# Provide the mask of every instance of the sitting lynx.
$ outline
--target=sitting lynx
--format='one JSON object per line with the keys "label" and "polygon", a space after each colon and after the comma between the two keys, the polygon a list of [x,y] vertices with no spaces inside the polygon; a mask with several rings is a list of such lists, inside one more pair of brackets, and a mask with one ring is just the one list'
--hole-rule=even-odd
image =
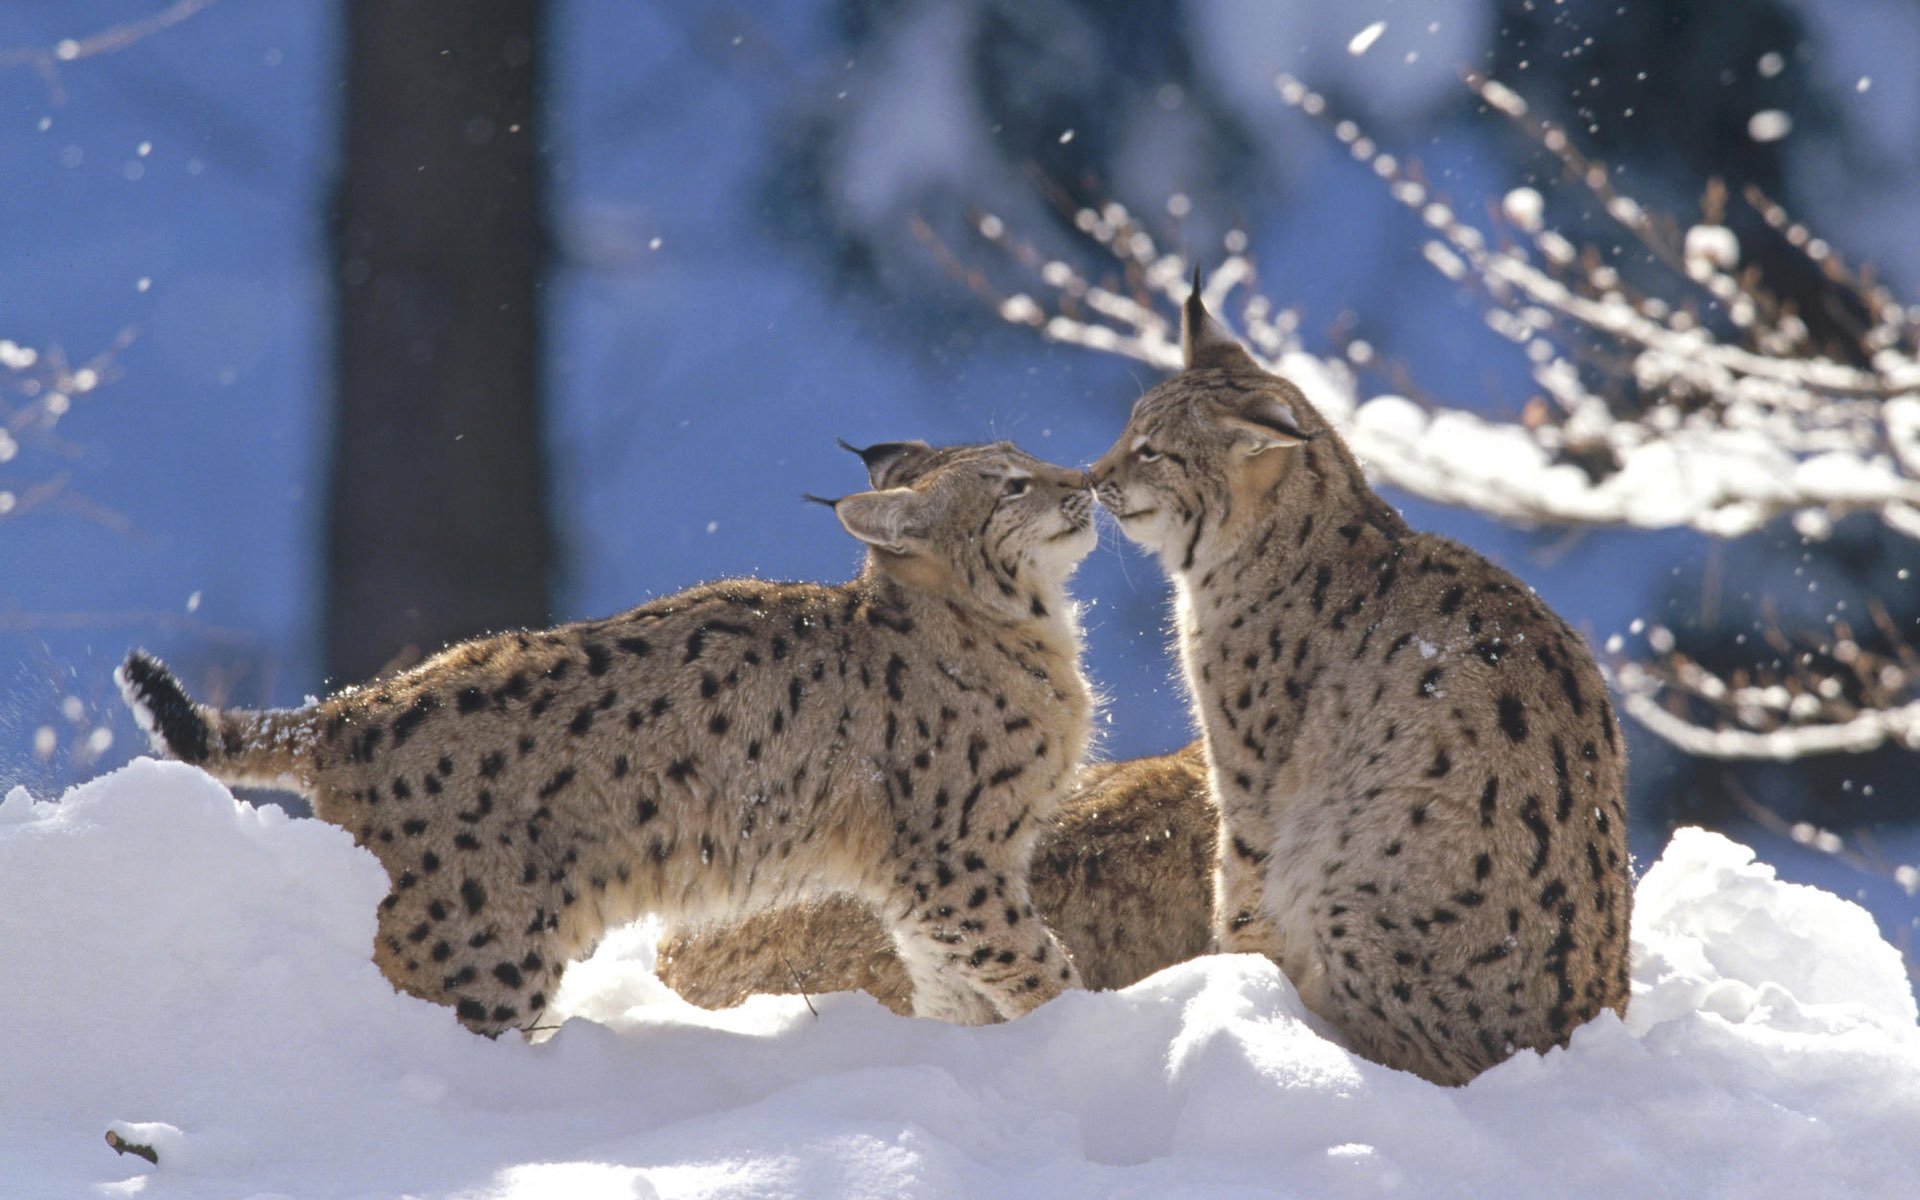
{"label": "sitting lynx", "polygon": [[136,652],[120,670],[122,689],[160,747],[226,781],[294,788],[381,860],[393,884],[380,909],[374,959],[399,988],[453,1007],[464,1024],[485,1034],[536,1023],[565,967],[613,925],[652,911],[691,921],[848,891],[883,913],[911,981],[915,1013],[972,1023],[1019,1015],[1077,981],[1070,961],[1030,907],[1026,874],[1034,838],[1070,783],[1089,734],[1090,694],[1078,666],[1079,634],[1062,584],[1095,542],[1085,477],[1001,445],[933,450],[914,485],[860,493],[833,503],[841,524],[870,547],[865,570],[844,586],[735,581],[704,585],[609,619],[465,642],[402,674],[292,711],[221,712],[194,705],[162,665]]}
{"label": "sitting lynx", "polygon": [[[1120,989],[1168,966],[1206,953],[1212,941],[1209,880],[1217,841],[1214,814],[1207,800],[1204,756],[1198,742],[1168,756],[1087,766],[1055,817],[1041,827],[1029,875],[1035,911],[1067,948],[1087,988]],[[670,931],[659,946],[658,973],[683,998],[709,1008],[730,1008],[753,994],[865,990],[897,1012],[910,1012],[911,984],[881,920],[863,900],[837,896],[698,929]]]}
{"label": "sitting lynx", "polygon": [[1115,446],[1092,469],[1097,495],[1130,538],[1157,552],[1175,585],[1179,648],[1206,748],[1221,825],[1215,911],[1221,948],[1266,953],[1284,969],[1309,1007],[1339,1027],[1363,1054],[1443,1083],[1462,1083],[1517,1050],[1562,1045],[1579,1022],[1628,1002],[1629,865],[1625,840],[1624,752],[1603,682],[1583,641],[1514,578],[1461,545],[1410,529],[1368,486],[1348,449],[1293,385],[1265,371],[1205,313],[1196,284],[1183,329],[1188,370],[1144,395]]}

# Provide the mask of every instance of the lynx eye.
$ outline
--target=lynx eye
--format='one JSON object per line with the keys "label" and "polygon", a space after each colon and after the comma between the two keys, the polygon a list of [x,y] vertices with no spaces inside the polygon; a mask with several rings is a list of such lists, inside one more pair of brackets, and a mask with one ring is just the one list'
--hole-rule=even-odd
{"label": "lynx eye", "polygon": [[1159,461],[1164,457],[1162,453],[1144,444],[1135,448],[1134,452],[1138,461],[1142,463],[1151,463]]}
{"label": "lynx eye", "polygon": [[1008,477],[1004,482],[1003,495],[1007,498],[1015,498],[1025,495],[1029,489],[1030,481],[1027,477]]}

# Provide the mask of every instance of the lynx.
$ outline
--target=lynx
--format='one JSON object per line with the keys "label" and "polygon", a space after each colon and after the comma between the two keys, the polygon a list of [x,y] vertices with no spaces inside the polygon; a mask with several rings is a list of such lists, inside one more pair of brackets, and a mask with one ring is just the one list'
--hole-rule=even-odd
{"label": "lynx", "polygon": [[[1098,989],[1124,988],[1166,967],[1206,953],[1212,939],[1209,882],[1217,838],[1201,747],[1196,743],[1167,756],[1087,766],[1055,818],[1042,827],[1034,853],[1029,882],[1036,911],[1071,954],[1085,987]],[[730,1008],[753,994],[866,990],[895,1012],[910,1012],[912,986],[880,918],[861,899],[837,896],[799,906],[762,912],[738,922],[670,932],[660,944],[658,970],[662,979],[689,1001],[711,1008]]]}
{"label": "lynx", "polygon": [[1128,537],[1156,553],[1174,583],[1178,647],[1205,748],[1220,824],[1214,910],[1221,949],[1268,954],[1292,980],[1307,1005],[1342,1030],[1360,1053],[1442,1083],[1460,1084],[1517,1050],[1563,1045],[1577,1024],[1628,1001],[1629,865],[1625,840],[1624,750],[1604,684],[1585,643],[1516,579],[1463,546],[1413,530],[1369,488],[1345,444],[1294,385],[1266,371],[1206,314],[1196,279],[1182,329],[1187,369],[1141,397],[1117,443],[1092,469],[1097,495]]}
{"label": "lynx", "polygon": [[1079,633],[1063,582],[1094,544],[1090,490],[1082,473],[1047,465],[1006,444],[935,450],[915,444],[898,450],[926,460],[914,482],[830,501],[841,524],[869,548],[862,573],[842,586],[740,580],[703,585],[611,618],[460,643],[409,671],[291,711],[218,711],[194,704],[159,662],[135,652],[119,672],[123,691],[161,749],[228,782],[288,787],[310,797],[317,817],[343,827],[381,861],[393,885],[379,910],[374,959],[397,988],[452,1007],[465,1025],[486,1034],[536,1024],[565,968],[611,926],[650,911],[689,921],[850,892],[882,912],[911,984],[913,1012],[969,1024],[1017,1016],[1078,981],[1072,963],[1033,911],[1026,876],[1034,839],[1071,782],[1088,737],[1091,697],[1078,665]]}

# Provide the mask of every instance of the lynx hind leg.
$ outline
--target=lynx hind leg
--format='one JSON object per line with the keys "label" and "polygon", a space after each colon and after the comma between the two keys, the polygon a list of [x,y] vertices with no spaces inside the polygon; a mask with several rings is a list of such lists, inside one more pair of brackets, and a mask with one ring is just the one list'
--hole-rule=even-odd
{"label": "lynx hind leg", "polygon": [[660,942],[657,972],[663,981],[689,1002],[711,1009],[731,1008],[754,994],[812,993],[865,989],[896,1013],[911,1014],[914,989],[883,923],[864,900],[843,893],[808,903],[757,913],[733,923],[723,922],[692,929],[670,929]]}
{"label": "lynx hind leg", "polygon": [[539,906],[539,898],[517,888],[492,887],[469,877],[443,887],[409,885],[410,872],[380,906],[374,959],[383,974],[399,989],[454,1009],[458,1019],[472,1031],[492,1037],[509,1029],[537,1025],[571,957],[558,932],[557,903],[552,910]]}
{"label": "lynx hind leg", "polygon": [[893,920],[894,939],[914,988],[914,1014],[973,1025],[1020,1016],[1066,989],[1080,986],[1079,974],[1061,943],[1035,913],[1024,878],[983,868],[961,876],[908,907],[905,916]]}

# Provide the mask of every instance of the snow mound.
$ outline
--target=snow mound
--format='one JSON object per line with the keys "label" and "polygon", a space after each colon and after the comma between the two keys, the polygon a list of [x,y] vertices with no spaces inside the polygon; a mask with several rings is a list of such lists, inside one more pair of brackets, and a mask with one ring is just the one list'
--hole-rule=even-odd
{"label": "snow mound", "polygon": [[[575,1017],[542,1043],[471,1036],[444,1010],[393,992],[367,958],[384,877],[339,829],[242,804],[196,769],[144,760],[47,803],[16,789],[0,806],[0,1190],[10,1197],[155,1196],[727,1197],[1241,1195],[1363,1196],[1886,1195],[1920,1171],[1920,1028],[1900,957],[1853,903],[1779,881],[1745,849],[1710,833],[1682,831],[1637,891],[1634,1007],[1579,1029],[1569,1050],[1514,1058],[1463,1089],[1446,1090],[1358,1059],[1320,1033],[1287,981],[1262,959],[1220,956],[1175,967],[1120,993],[1070,993],[1011,1025],[969,1029],[899,1018],[862,996],[763,997],[721,1015],[686,1006],[653,980],[648,931],[623,930],[569,975],[559,1001]],[[115,1156],[102,1139],[108,1130],[157,1149],[160,1165]]]}

